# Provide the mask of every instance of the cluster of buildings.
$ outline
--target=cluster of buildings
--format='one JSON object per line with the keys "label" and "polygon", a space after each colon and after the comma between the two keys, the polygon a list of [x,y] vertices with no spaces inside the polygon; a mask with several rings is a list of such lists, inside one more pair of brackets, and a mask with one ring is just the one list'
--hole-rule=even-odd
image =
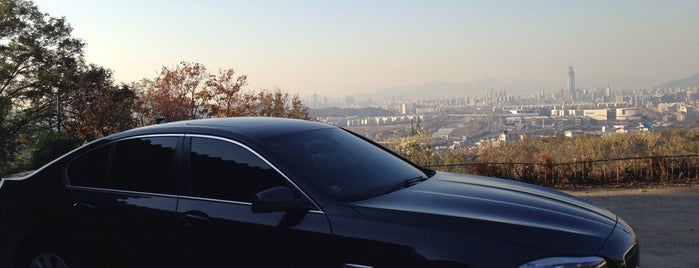
{"label": "cluster of buildings", "polygon": [[[504,91],[486,90],[482,96],[430,97],[408,101],[388,101],[374,107],[392,111],[393,116],[356,116],[325,118],[321,120],[344,127],[403,125],[408,129],[413,128],[416,122],[428,122],[433,139],[439,143],[451,147],[456,145],[475,144],[485,140],[500,141],[507,141],[542,135],[564,135],[569,137],[590,133],[602,135],[613,133],[625,133],[639,131],[648,131],[656,128],[680,123],[684,125],[699,124],[692,119],[699,118],[695,107],[699,107],[699,85],[692,87],[613,90],[609,85],[605,88],[585,89],[576,88],[574,69],[569,67],[566,88],[552,94],[541,93],[527,97],[511,97]],[[462,135],[459,129],[471,121],[481,121],[480,130],[471,135]],[[352,97],[346,100],[355,107],[360,103]]]}
{"label": "cluster of buildings", "polygon": [[[420,121],[420,120],[424,120],[424,116],[414,115],[403,115],[401,116],[379,116],[373,117],[351,118],[342,118],[339,125],[348,127],[357,126],[381,126],[385,125],[406,124],[414,124]],[[344,123],[341,122],[344,121]]]}
{"label": "cluster of buildings", "polygon": [[587,118],[592,120],[601,121],[638,121],[643,120],[643,114],[640,108],[616,108],[594,109],[583,109],[582,114],[578,114],[578,110],[558,110],[555,108],[551,110],[551,116],[556,117],[573,116],[573,117],[581,115],[583,118]]}

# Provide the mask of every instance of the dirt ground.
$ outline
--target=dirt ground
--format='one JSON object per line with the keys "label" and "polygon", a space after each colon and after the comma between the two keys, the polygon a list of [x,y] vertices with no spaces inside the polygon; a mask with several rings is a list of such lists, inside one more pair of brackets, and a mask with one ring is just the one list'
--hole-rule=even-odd
{"label": "dirt ground", "polygon": [[570,190],[566,192],[591,201],[614,212],[633,226],[639,238],[641,249],[641,267],[699,267],[699,184],[667,187],[652,187],[616,189],[598,189]]}

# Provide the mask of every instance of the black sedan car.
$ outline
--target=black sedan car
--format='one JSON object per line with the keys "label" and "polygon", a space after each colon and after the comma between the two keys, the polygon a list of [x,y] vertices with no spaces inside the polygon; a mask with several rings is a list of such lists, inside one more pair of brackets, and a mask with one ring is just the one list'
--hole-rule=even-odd
{"label": "black sedan car", "polygon": [[103,138],[83,146],[25,176],[4,178],[0,182],[0,267],[394,267],[639,267],[639,250],[636,235],[630,226],[614,214],[583,200],[549,189],[501,179],[437,172],[422,168],[370,141],[341,128],[315,122],[270,118],[229,118],[175,122],[135,129]]}

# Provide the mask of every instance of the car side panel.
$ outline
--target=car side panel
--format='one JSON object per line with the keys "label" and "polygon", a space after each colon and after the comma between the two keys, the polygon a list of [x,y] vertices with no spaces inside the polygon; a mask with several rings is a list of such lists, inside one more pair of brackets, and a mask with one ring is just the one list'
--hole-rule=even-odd
{"label": "car side panel", "polygon": [[249,204],[217,200],[182,197],[178,209],[182,222],[179,258],[181,267],[267,267],[290,266],[305,266],[320,263],[319,248],[325,248],[330,239],[330,230],[328,222],[324,214],[317,212],[306,212],[302,214],[293,214],[282,212],[256,213],[252,212]]}
{"label": "car side panel", "polygon": [[[429,265],[429,261],[412,247],[410,241],[415,241],[421,234],[399,225],[377,221],[361,216],[345,203],[329,203],[324,210],[328,213],[333,230],[333,243],[327,249],[335,263],[362,265],[370,267],[425,267]],[[401,244],[395,243],[401,240]]]}
{"label": "car side panel", "polygon": [[60,179],[60,169],[50,166],[26,177],[4,180],[0,193],[0,256],[0,265],[4,262],[14,266],[32,245],[41,240],[50,239],[59,235],[59,230],[63,223],[63,218],[60,212],[60,203],[63,185]]}
{"label": "car side panel", "polygon": [[175,252],[176,239],[174,234],[178,218],[175,212],[178,197],[174,196],[74,187],[67,187],[62,207],[66,221],[63,232],[67,252],[73,253],[72,260],[78,262],[79,266],[124,267],[162,266],[172,263],[172,256]]}

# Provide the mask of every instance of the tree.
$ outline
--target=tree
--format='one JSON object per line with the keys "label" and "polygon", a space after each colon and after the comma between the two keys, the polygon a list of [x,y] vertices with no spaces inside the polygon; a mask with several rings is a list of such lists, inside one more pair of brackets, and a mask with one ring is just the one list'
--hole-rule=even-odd
{"label": "tree", "polygon": [[75,88],[66,95],[65,117],[63,121],[67,136],[76,140],[91,140],[136,127],[137,121],[133,114],[137,106],[137,95],[128,85],[115,86],[112,77],[112,71],[96,65],[89,65],[79,71],[76,79]]}
{"label": "tree", "polygon": [[431,137],[419,131],[418,133],[410,136],[391,140],[386,147],[416,164],[423,166],[430,166],[443,164],[433,150]]}
{"label": "tree", "polygon": [[304,105],[302,101],[298,95],[294,95],[291,99],[291,105],[287,113],[287,117],[292,118],[307,120],[310,120],[309,109],[308,107]]}
{"label": "tree", "polygon": [[212,107],[212,113],[217,116],[226,117],[237,116],[245,114],[250,108],[244,105],[247,101],[241,98],[240,90],[246,85],[247,77],[246,75],[235,77],[235,71],[232,69],[227,69],[225,70],[219,70],[218,76],[213,76],[207,81],[206,85],[212,92],[215,103]]}
{"label": "tree", "polygon": [[292,95],[279,89],[274,90],[244,91],[243,87],[247,84],[247,75],[236,76],[234,69],[219,70],[218,75],[212,75],[208,73],[205,66],[197,63],[181,62],[176,68],[163,67],[161,73],[146,91],[142,99],[143,109],[151,118],[164,117],[171,121],[202,118],[217,117],[250,116],[286,117],[302,119],[310,119],[308,109],[297,95]]}
{"label": "tree", "polygon": [[212,97],[204,86],[209,76],[204,65],[196,63],[183,62],[173,69],[167,67],[163,67],[159,76],[154,80],[153,87],[147,90],[145,103],[151,110],[151,115],[158,117],[165,117],[172,121],[200,118],[209,112],[204,109],[204,105],[210,101]]}
{"label": "tree", "polygon": [[149,99],[147,95],[150,89],[154,88],[154,83],[151,79],[144,78],[139,81],[130,83],[128,86],[133,91],[136,96],[135,102],[135,106],[133,112],[134,124],[137,126],[144,126],[149,125],[154,123],[154,117],[152,114],[152,107],[150,106]]}
{"label": "tree", "polygon": [[249,98],[255,100],[256,111],[254,115],[273,117],[284,117],[308,120],[310,117],[308,113],[309,109],[305,106],[297,95],[292,96],[288,93],[284,92],[280,89],[273,90],[275,91],[263,90],[256,94],[254,98]]}
{"label": "tree", "polygon": [[31,141],[39,132],[48,130],[50,123],[47,119],[52,118],[56,110],[56,98],[65,92],[64,81],[83,61],[83,42],[71,36],[72,29],[64,18],[54,18],[40,12],[32,2],[21,0],[0,0],[0,72],[0,173],[11,169],[10,162],[14,161],[27,146],[26,141]]}

